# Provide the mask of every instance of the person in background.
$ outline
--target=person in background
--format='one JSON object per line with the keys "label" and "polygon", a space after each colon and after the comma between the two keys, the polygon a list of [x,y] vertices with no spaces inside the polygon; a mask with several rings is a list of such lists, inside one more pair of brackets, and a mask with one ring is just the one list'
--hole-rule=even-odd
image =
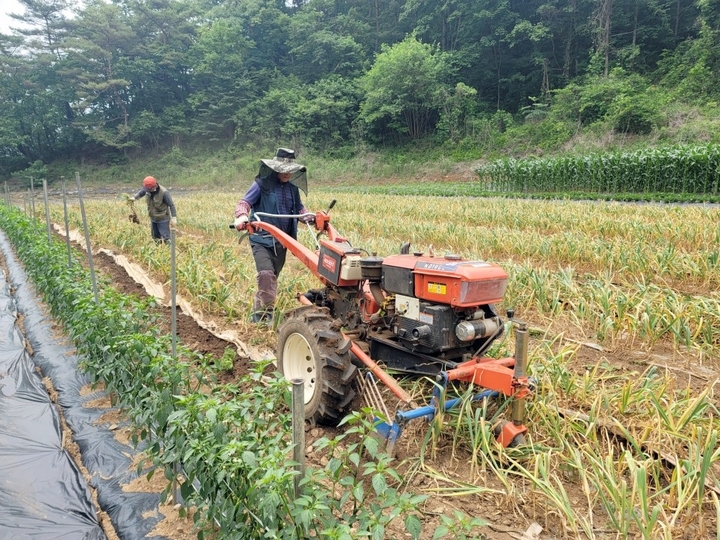
{"label": "person in background", "polygon": [[146,176],[143,181],[143,187],[134,195],[133,199],[137,200],[147,196],[148,215],[151,223],[151,236],[157,244],[170,242],[170,227],[175,227],[177,223],[176,209],[171,196],[169,192],[157,182],[155,178],[151,176]]}
{"label": "person in background", "polygon": [[[236,230],[245,230],[248,221],[253,219],[256,212],[281,215],[300,215],[309,213],[301,201],[300,188],[307,194],[306,167],[295,162],[295,151],[280,147],[272,159],[261,159],[259,173],[248,190],[236,206],[234,225]],[[277,280],[285,263],[287,250],[268,233],[263,231],[258,231],[249,236],[252,252],[256,267],[257,290],[254,297],[250,320],[254,323],[270,324],[273,319],[273,313],[277,292]],[[262,221],[274,225],[293,238],[297,238],[298,218],[262,216]],[[300,219],[304,223],[314,223],[314,216],[309,215]]]}

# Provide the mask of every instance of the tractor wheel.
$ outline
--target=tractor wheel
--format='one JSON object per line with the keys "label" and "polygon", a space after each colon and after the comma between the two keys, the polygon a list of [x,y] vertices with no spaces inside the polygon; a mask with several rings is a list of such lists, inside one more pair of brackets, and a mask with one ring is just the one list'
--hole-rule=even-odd
{"label": "tractor wheel", "polygon": [[277,353],[278,367],[287,380],[304,379],[305,418],[318,424],[337,425],[355,397],[355,392],[352,388],[352,383],[357,374],[357,367],[352,364],[350,350],[351,343],[333,325],[333,320],[327,309],[309,306],[300,308],[286,315],[278,330],[278,348]]}

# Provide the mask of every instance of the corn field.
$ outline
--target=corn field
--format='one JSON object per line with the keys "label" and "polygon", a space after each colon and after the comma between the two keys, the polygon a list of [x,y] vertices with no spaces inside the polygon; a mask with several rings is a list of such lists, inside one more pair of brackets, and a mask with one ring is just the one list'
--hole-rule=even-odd
{"label": "corn field", "polygon": [[[541,524],[559,538],[719,538],[720,454],[717,386],[720,356],[720,208],[696,205],[683,206],[434,197],[339,194],[325,187],[305,198],[307,208],[324,209],[332,199],[339,199],[331,214],[335,227],[357,247],[382,256],[398,252],[402,242],[412,242],[412,250],[438,254],[452,253],[501,264],[511,277],[501,311],[511,308],[531,326],[530,373],[537,381],[537,391],[528,413],[530,445],[516,449],[497,448],[481,409],[467,405],[439,415],[417,440],[406,465],[408,478],[421,478],[426,493],[453,501],[478,497]],[[237,233],[229,230],[237,194],[200,193],[175,196],[179,220],[177,243],[178,293],[204,312],[232,324],[246,326],[255,285],[254,263],[247,243],[238,245]],[[482,172],[498,190],[572,189],[605,190],[718,190],[719,147],[696,147],[695,159],[680,160],[681,148],[606,158],[540,160],[529,165],[506,161]],[[147,218],[139,208],[140,226],[127,219],[127,205],[120,197],[112,201],[89,201],[85,205],[93,244],[125,255],[163,284],[170,280],[169,248],[152,243]],[[297,261],[289,259],[279,281],[279,310],[296,306],[295,294],[319,285]],[[82,229],[79,206],[69,204],[70,228]],[[438,464],[432,460],[439,448],[451,449],[452,463]],[[63,204],[51,204],[51,221],[64,223]],[[301,230],[300,239],[311,249],[315,244],[314,234]],[[470,468],[461,478],[451,473],[460,463]],[[410,391],[427,396],[427,388],[417,382]],[[274,336],[270,330],[262,339],[272,348]],[[511,337],[499,346],[512,347]]]}
{"label": "corn field", "polygon": [[715,144],[701,145],[679,145],[663,148],[650,148],[632,152],[605,153],[585,156],[565,156],[542,159],[502,159],[480,168],[477,173],[482,181],[487,182],[491,191],[500,192],[568,192],[609,193],[657,193],[718,195],[720,188],[720,146]]}

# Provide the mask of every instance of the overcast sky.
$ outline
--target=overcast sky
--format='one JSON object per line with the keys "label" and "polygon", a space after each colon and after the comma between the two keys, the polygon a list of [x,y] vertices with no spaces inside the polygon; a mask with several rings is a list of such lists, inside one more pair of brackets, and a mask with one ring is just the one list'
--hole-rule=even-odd
{"label": "overcast sky", "polygon": [[24,7],[16,0],[1,0],[0,15],[0,32],[7,34],[10,26],[17,26],[17,21],[10,18],[7,14],[10,13],[24,13]]}

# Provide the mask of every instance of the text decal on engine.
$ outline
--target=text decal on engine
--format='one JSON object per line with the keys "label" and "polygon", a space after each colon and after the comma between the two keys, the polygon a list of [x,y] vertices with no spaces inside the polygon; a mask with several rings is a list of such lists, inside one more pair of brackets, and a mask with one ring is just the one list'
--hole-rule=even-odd
{"label": "text decal on engine", "polygon": [[436,263],[438,262],[419,261],[416,266],[416,270],[428,270],[452,272],[456,271],[459,267],[464,266],[474,267],[478,268],[489,267],[492,265],[484,261],[468,261],[448,262]]}
{"label": "text decal on engine", "polygon": [[443,295],[447,294],[447,285],[442,283],[428,282],[427,287],[427,292],[435,294]]}
{"label": "text decal on engine", "polygon": [[329,271],[329,272],[334,273],[336,268],[336,261],[330,257],[326,255],[323,255],[321,264],[325,268]]}

